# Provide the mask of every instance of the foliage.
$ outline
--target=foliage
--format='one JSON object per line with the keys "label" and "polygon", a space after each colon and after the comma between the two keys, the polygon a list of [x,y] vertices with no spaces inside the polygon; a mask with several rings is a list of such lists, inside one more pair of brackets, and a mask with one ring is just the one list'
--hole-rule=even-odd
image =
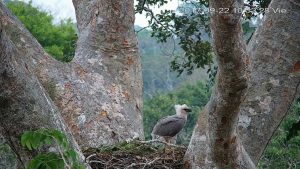
{"label": "foliage", "polygon": [[144,127],[145,135],[146,139],[151,139],[151,133],[154,126],[159,119],[166,116],[175,114],[174,105],[177,104],[186,104],[192,108],[192,112],[188,114],[188,119],[185,128],[180,133],[177,138],[177,142],[181,144],[188,144],[199,113],[208,101],[210,94],[206,88],[206,86],[201,82],[199,82],[195,85],[186,85],[173,92],[166,94],[159,94],[154,97],[150,99],[145,100],[144,105]]}
{"label": "foliage", "polygon": [[[300,101],[298,98],[298,102],[294,106],[291,113],[285,118],[279,127],[269,143],[262,158],[259,163],[259,169],[272,168],[281,168],[300,169],[300,134],[299,130],[300,126]],[[297,130],[294,129],[297,128]]]}
{"label": "foliage", "polygon": [[[195,68],[204,68],[205,65],[210,65],[213,61],[212,49],[209,40],[208,35],[209,15],[197,12],[197,10],[205,8],[206,5],[187,2],[183,5],[176,11],[168,10],[161,11],[161,13],[154,15],[152,11],[148,8],[145,8],[146,16],[150,17],[149,22],[152,32],[152,36],[156,38],[160,42],[164,43],[170,38],[174,38],[178,43],[178,44],[184,52],[183,54],[175,55],[173,60],[171,63],[171,69],[181,74],[185,71],[190,75]],[[153,5],[158,1],[152,2],[148,2],[147,0],[148,6]],[[164,4],[167,2],[160,2],[159,6]]]}
{"label": "foliage", "polygon": [[[210,44],[210,32],[209,28],[210,14],[208,8],[208,0],[181,0],[183,3],[176,11],[168,10],[161,11],[160,13],[155,15],[151,9],[155,6],[161,7],[169,2],[165,0],[146,0],[145,7],[141,7],[139,2],[135,9],[140,13],[142,8],[146,13],[146,15],[149,19],[149,24],[152,30],[152,36],[156,38],[160,42],[166,42],[168,38],[173,38],[177,40],[184,53],[175,55],[171,64],[171,69],[178,72],[180,76],[185,71],[189,74],[191,74],[195,68],[202,68],[206,65],[210,66],[213,62],[213,55],[212,48]],[[247,9],[244,10],[243,15],[244,20],[243,25],[245,39],[248,43],[255,29],[249,25],[249,21],[262,13],[261,8],[266,8],[270,2],[270,0],[252,0],[248,1],[244,1],[247,3]]]}
{"label": "foliage", "polygon": [[62,61],[67,62],[71,61],[74,55],[75,51],[75,46],[77,39],[76,31],[74,27],[74,23],[69,19],[61,21],[59,24],[53,24],[53,16],[47,12],[39,9],[35,7],[33,7],[31,1],[27,3],[20,1],[9,1],[6,5],[19,19],[24,25],[38,41],[45,49],[51,55],[58,60]]}
{"label": "foliage", "polygon": [[248,0],[248,1],[250,5],[254,5],[257,4],[257,8],[267,8],[271,1],[272,0]]}
{"label": "foliage", "polygon": [[27,167],[29,169],[54,169],[52,168],[62,169],[68,166],[69,168],[72,167],[72,169],[82,169],[85,167],[79,163],[78,155],[75,150],[73,150],[70,146],[66,136],[61,132],[57,130],[51,129],[41,129],[34,131],[25,131],[21,138],[21,142],[22,146],[30,150],[38,149],[45,145],[48,146],[53,146],[57,149],[58,153],[54,152],[50,152],[41,154],[39,154],[33,158],[30,162]]}
{"label": "foliage", "polygon": [[136,26],[135,28],[138,33],[139,47],[142,59],[142,65],[143,69],[142,72],[143,76],[144,94],[144,98],[146,99],[154,97],[156,94],[160,93],[160,94],[169,92],[175,89],[179,86],[185,83],[193,81],[193,79],[198,79],[194,81],[201,79],[205,82],[206,76],[204,69],[203,71],[198,70],[195,74],[189,75],[184,74],[177,78],[177,73],[172,71],[169,66],[170,62],[172,59],[172,53],[180,54],[184,52],[179,47],[177,42],[170,39],[165,43],[158,44],[155,38],[151,37],[151,30],[145,29],[141,30],[141,27]]}
{"label": "foliage", "polygon": [[208,78],[206,85],[208,90],[212,89],[212,88],[215,83],[215,81],[217,73],[218,68],[217,66],[214,66],[210,67],[207,71],[209,77]]}

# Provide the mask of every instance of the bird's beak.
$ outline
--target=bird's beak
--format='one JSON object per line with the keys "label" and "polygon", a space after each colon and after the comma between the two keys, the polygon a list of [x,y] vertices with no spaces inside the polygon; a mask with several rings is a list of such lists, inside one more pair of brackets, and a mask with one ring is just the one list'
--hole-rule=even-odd
{"label": "bird's beak", "polygon": [[183,109],[187,112],[191,112],[192,110],[189,108],[188,108]]}

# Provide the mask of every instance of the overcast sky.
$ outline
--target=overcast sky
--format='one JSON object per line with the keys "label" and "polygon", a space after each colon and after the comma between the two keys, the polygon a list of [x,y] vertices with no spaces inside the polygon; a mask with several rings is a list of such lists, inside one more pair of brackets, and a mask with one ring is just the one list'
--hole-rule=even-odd
{"label": "overcast sky", "polygon": [[[34,6],[37,6],[43,9],[43,10],[50,11],[53,16],[55,17],[55,21],[58,22],[59,20],[71,17],[74,21],[76,20],[74,8],[72,2],[72,0],[32,0]],[[161,9],[166,9],[175,10],[179,4],[180,3],[179,0],[169,0],[169,3],[162,8],[156,9],[158,8],[154,9],[155,14],[156,13],[159,13]],[[145,15],[137,14],[136,17],[136,25],[143,26],[147,26],[147,20],[145,17]],[[28,2],[30,0],[24,0],[24,1]]]}

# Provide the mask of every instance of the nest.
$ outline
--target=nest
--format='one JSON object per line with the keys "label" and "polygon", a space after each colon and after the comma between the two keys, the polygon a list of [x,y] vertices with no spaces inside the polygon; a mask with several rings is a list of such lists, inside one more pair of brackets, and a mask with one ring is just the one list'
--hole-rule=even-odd
{"label": "nest", "polygon": [[86,162],[90,164],[93,169],[165,169],[182,169],[184,160],[183,159],[186,149],[186,147],[170,144],[160,141],[141,141],[136,140],[129,142],[124,142],[109,146],[103,146],[99,148],[95,149],[89,149],[84,152],[84,154],[86,157]]}

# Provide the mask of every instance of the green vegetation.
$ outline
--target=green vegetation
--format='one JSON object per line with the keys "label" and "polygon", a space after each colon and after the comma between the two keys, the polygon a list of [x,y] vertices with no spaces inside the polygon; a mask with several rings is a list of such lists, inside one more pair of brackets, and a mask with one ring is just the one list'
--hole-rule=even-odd
{"label": "green vegetation", "polygon": [[[172,68],[180,73],[184,70],[191,71],[195,68],[210,64],[212,62],[210,45],[205,41],[209,41],[209,33],[203,32],[207,30],[207,17],[196,19],[200,13],[189,13],[194,10],[193,4],[181,5],[181,13],[188,13],[187,17],[174,15],[175,11],[164,11],[158,16],[164,27],[154,20],[153,27],[154,32],[146,29],[138,33],[141,54],[143,67],[144,89],[145,102],[144,103],[144,126],[146,139],[150,139],[152,128],[160,118],[170,115],[175,114],[174,104],[186,104],[192,107],[193,111],[189,114],[187,124],[176,140],[180,144],[188,144],[199,113],[208,101],[210,94],[209,88],[213,85],[216,72],[216,67],[212,67],[209,71],[209,82],[205,86],[201,81],[194,85],[187,85],[185,81],[195,74],[188,76],[182,74],[179,78],[175,72],[170,72],[170,63],[173,58]],[[32,6],[32,4],[16,1],[9,1],[7,5],[45,49],[50,54],[57,59],[63,61],[70,61],[73,57],[77,38],[75,24],[70,20],[61,21],[59,24],[53,24],[53,16],[46,12]],[[298,129],[300,128],[300,101],[298,100],[293,109],[292,113],[286,117],[271,140],[259,165],[259,169],[269,168],[273,169],[282,168],[287,168],[300,169],[300,134]],[[58,141],[62,138],[65,140],[65,136],[53,131],[41,130],[34,132],[27,132],[22,138],[22,144],[30,149],[37,149],[41,146],[48,143],[54,143],[54,139],[61,143],[57,145],[61,147],[66,155],[67,161],[72,159],[72,155],[67,156],[69,149],[65,151],[64,147],[65,141]],[[37,164],[45,165],[48,158],[56,159],[57,165],[64,165],[60,155],[55,153],[47,153],[49,154],[38,155],[31,164],[37,166]],[[101,152],[111,151],[128,153],[137,144],[122,144],[102,148]],[[249,20],[245,19],[243,26],[245,39],[248,43],[255,29],[249,24]],[[266,7],[270,0],[249,0],[250,3],[257,1],[260,7]],[[163,0],[149,0],[150,6],[159,3],[162,5],[167,1]],[[54,97],[53,84],[49,82],[49,94]],[[7,106],[7,100],[0,99],[0,106]],[[0,153],[8,150],[8,146],[0,146]],[[200,0],[204,9],[207,5],[205,0]],[[159,39],[163,43],[159,44],[151,35]],[[151,147],[146,147],[148,150],[140,149],[146,152],[152,151]],[[176,39],[169,38],[173,35],[172,31],[175,31]],[[202,28],[202,32],[198,32],[198,28]],[[190,50],[185,53],[185,48]],[[201,80],[207,79],[196,77]],[[100,156],[104,159],[107,156]],[[55,165],[51,163],[47,165]],[[168,24],[173,23],[177,25]],[[135,28],[138,30],[142,28]]]}
{"label": "green vegetation", "polygon": [[62,169],[66,167],[74,169],[84,169],[85,167],[79,163],[78,155],[75,150],[71,149],[68,141],[66,136],[61,132],[57,130],[49,129],[40,129],[36,131],[27,131],[23,134],[21,138],[21,142],[22,146],[30,150],[37,150],[43,147],[48,146],[55,146],[55,152],[41,153],[34,157],[28,164],[27,169],[53,169],[55,168]]}
{"label": "green vegetation", "polygon": [[[139,42],[140,51],[142,56],[143,77],[144,91],[144,98],[151,98],[155,95],[159,93],[166,93],[173,90],[181,84],[187,79],[187,75],[183,75],[177,78],[177,72],[171,72],[169,64],[171,59],[172,59],[169,55],[170,52],[182,53],[182,51],[176,50],[179,48],[173,41],[169,40],[165,43],[159,45],[155,39],[156,38],[151,37],[151,31],[146,29],[145,29],[137,34]],[[142,29],[136,26],[136,30]]]}
{"label": "green vegetation", "polygon": [[51,55],[58,60],[62,61],[67,62],[71,61],[73,57],[75,52],[75,48],[77,37],[75,27],[73,22],[69,19],[61,21],[59,24],[53,24],[53,16],[48,13],[37,8],[33,7],[31,1],[27,3],[20,1],[9,1],[6,5],[19,19],[44,48]]}
{"label": "green vegetation", "polygon": [[175,114],[174,104],[186,104],[192,108],[192,112],[189,113],[187,123],[184,129],[180,133],[177,137],[177,143],[182,144],[188,145],[192,132],[197,120],[199,113],[208,101],[211,93],[207,91],[206,85],[199,81],[196,85],[186,85],[179,88],[175,91],[167,94],[159,94],[150,99],[146,99],[144,103],[144,123],[145,135],[146,139],[151,139],[151,133],[154,126],[159,119],[166,116]]}
{"label": "green vegetation", "polygon": [[[206,10],[208,7],[208,2],[202,1],[198,2],[193,0],[191,1],[184,1],[185,3],[180,6],[176,11],[172,10],[166,10],[162,11],[158,14],[154,15],[151,11],[151,9],[145,10],[146,14],[149,18],[149,23],[152,30],[151,35],[156,38],[158,42],[162,42],[164,43],[168,41],[168,39],[175,39],[177,44],[184,52],[174,54],[172,58],[171,65],[171,69],[181,75],[185,70],[187,74],[192,74],[193,70],[197,68],[204,68],[204,66],[213,64],[213,57],[212,48],[210,44],[209,31],[209,12],[200,12]],[[147,5],[154,6],[161,6],[169,2],[168,1],[162,0],[154,0],[150,1],[147,1]]]}
{"label": "green vegetation", "polygon": [[259,165],[259,169],[266,169],[264,168],[273,169],[283,169],[287,168],[292,169],[300,169],[300,112],[300,101],[298,98],[298,102],[293,106],[291,114],[286,117],[281,124],[272,138],[268,146],[267,147],[263,157],[260,161]]}
{"label": "green vegetation", "polygon": [[[62,21],[58,24],[53,24],[53,16],[47,12],[32,6],[31,2],[27,3],[20,1],[8,1],[6,4],[8,7],[20,20],[45,49],[51,55],[58,60],[66,62],[71,61],[74,55],[77,37],[75,29],[75,24],[70,19]],[[144,87],[144,94],[145,98],[152,98],[156,93],[169,92],[182,84],[182,81],[186,81],[188,77],[184,75],[177,79],[177,73],[171,72],[169,64],[172,58],[170,53],[176,53],[178,54],[183,52],[180,48],[177,43],[170,39],[169,39],[163,44],[158,44],[155,38],[151,37],[151,31],[146,29],[137,34],[138,36],[142,58]],[[142,28],[136,27],[136,31]],[[48,87],[52,88],[50,83]],[[166,51],[165,49],[169,50],[171,51]]]}
{"label": "green vegetation", "polygon": [[[203,68],[208,65],[212,65],[214,60],[213,55],[212,48],[210,44],[210,30],[209,26],[210,22],[209,0],[181,0],[182,4],[175,10],[163,10],[158,14],[154,14],[150,8],[163,6],[169,2],[165,0],[147,0],[143,8],[140,3],[136,5],[136,9],[139,13],[143,9],[148,19],[152,31],[151,35],[157,39],[157,41],[165,43],[169,39],[175,39],[178,45],[184,52],[179,54],[177,53],[173,55],[171,63],[171,69],[181,74],[184,72],[190,74],[197,68]],[[263,14],[263,11],[251,9],[247,6],[242,14],[243,18],[243,27],[245,32],[244,37],[248,43],[255,29],[248,23],[253,19],[259,19],[258,15]],[[251,6],[257,6],[257,8],[255,9],[266,8],[270,2],[270,0],[250,0],[244,2]]]}

